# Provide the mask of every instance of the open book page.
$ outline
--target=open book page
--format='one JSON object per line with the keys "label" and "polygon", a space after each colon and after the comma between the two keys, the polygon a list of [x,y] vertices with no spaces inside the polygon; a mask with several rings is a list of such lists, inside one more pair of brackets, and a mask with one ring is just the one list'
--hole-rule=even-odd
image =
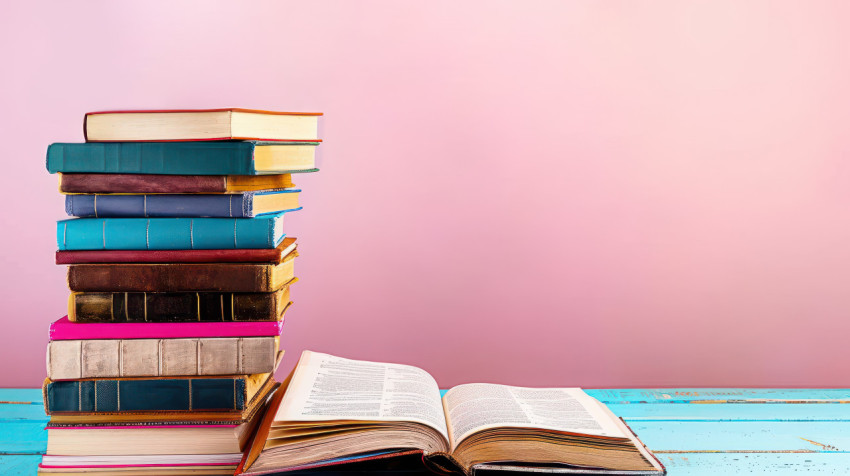
{"label": "open book page", "polygon": [[320,353],[305,351],[302,355],[288,388],[275,416],[275,421],[329,421],[336,420],[417,422],[434,428],[448,441],[448,433],[438,385],[431,375],[421,369],[412,366],[351,360]]}
{"label": "open book page", "polygon": [[535,428],[610,437],[628,438],[624,430],[597,401],[578,388],[526,388],[492,384],[466,384],[451,388],[444,397],[444,406],[449,424],[450,442],[452,450],[465,438],[474,433],[486,429],[502,427]]}

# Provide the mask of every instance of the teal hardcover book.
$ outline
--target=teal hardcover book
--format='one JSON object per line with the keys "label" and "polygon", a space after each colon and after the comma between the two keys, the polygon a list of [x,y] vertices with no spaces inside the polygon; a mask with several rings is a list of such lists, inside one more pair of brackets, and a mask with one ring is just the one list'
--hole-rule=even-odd
{"label": "teal hardcover book", "polygon": [[284,212],[252,218],[80,218],[57,221],[57,243],[60,250],[180,250],[203,249],[273,249],[284,239],[283,222]]}
{"label": "teal hardcover book", "polygon": [[309,172],[315,171],[315,153],[318,143],[312,142],[291,143],[248,141],[189,141],[185,142],[124,142],[102,143],[55,143],[48,146],[46,166],[50,173],[166,174],[171,175],[252,175]]}
{"label": "teal hardcover book", "polygon": [[93,379],[58,381],[45,381],[43,390],[46,414],[62,413],[99,412],[120,413],[127,412],[134,413],[176,411],[209,411],[224,412],[243,411],[260,388],[249,380],[264,384],[270,374],[256,374],[252,377],[248,375],[212,377]]}

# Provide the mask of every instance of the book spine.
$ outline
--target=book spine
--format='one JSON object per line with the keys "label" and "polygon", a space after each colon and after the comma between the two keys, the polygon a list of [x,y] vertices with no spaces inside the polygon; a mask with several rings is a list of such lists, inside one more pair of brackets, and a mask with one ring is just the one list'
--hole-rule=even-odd
{"label": "book spine", "polygon": [[75,322],[216,322],[239,321],[262,321],[279,320],[289,302],[289,286],[276,292],[268,293],[148,293],[141,292],[115,293],[72,293],[69,298],[69,319]]}
{"label": "book spine", "polygon": [[103,412],[118,413],[176,411],[239,411],[244,410],[246,398],[246,381],[242,378],[182,378],[118,380],[112,379],[57,381],[46,381],[43,389],[46,414],[66,412]]}
{"label": "book spine", "polygon": [[57,251],[55,255],[56,264],[130,263],[245,263],[245,262],[278,264],[291,251],[290,247],[295,242],[295,238],[286,238],[278,248],[270,249],[199,250],[91,250]]}
{"label": "book spine", "polygon": [[229,142],[124,142],[102,143],[57,143],[49,145],[47,153],[47,168],[50,173],[86,173],[180,175],[255,175],[253,156],[255,143],[247,141]]}
{"label": "book spine", "polygon": [[150,194],[159,193],[223,193],[227,191],[228,185],[228,176],[217,175],[213,176],[209,175],[180,176],[176,175],[159,175],[155,176],[138,174],[99,174],[72,173],[59,175],[60,193],[146,193]]}
{"label": "book spine", "polygon": [[273,266],[264,264],[104,264],[70,265],[68,271],[68,280],[70,291],[87,292],[244,292],[251,293],[274,292],[272,277]]}
{"label": "book spine", "polygon": [[209,195],[202,194],[190,195],[158,194],[130,195],[66,195],[66,213],[71,216],[108,218],[113,217],[206,217],[245,218],[253,216],[253,192],[248,193]]}
{"label": "book spine", "polygon": [[92,340],[68,340],[52,341],[48,343],[48,377],[53,381],[92,378],[200,376],[205,375],[227,375],[265,373],[274,372],[277,343],[275,337],[237,337],[233,338],[183,339],[114,339]]}
{"label": "book spine", "polygon": [[283,321],[254,321],[163,323],[152,322],[144,323],[80,323],[70,321],[67,316],[52,322],[49,328],[49,340],[124,339],[167,339],[190,338],[251,337],[278,337],[281,332]]}
{"label": "book spine", "polygon": [[81,218],[58,221],[57,226],[57,243],[60,250],[181,250],[204,249],[274,249],[283,238],[283,212],[255,218]]}

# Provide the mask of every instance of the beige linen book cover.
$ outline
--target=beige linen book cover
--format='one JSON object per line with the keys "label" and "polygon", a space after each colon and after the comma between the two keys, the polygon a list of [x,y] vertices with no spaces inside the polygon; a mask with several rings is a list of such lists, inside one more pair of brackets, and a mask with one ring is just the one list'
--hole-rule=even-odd
{"label": "beige linen book cover", "polygon": [[62,340],[50,341],[47,350],[47,369],[50,380],[62,380],[90,378],[193,376],[252,374],[273,372],[278,351],[279,337],[235,337],[229,338],[146,339]]}

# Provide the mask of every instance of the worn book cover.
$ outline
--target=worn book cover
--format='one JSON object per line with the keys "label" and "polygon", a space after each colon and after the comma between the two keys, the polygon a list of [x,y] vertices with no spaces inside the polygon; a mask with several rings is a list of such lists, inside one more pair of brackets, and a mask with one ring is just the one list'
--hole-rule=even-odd
{"label": "worn book cover", "polygon": [[47,361],[48,378],[54,381],[91,378],[200,376],[207,375],[226,375],[268,373],[273,372],[278,353],[279,337],[263,337],[196,338],[59,340],[48,342]]}
{"label": "worn book cover", "polygon": [[232,263],[138,264],[84,264],[70,265],[68,271],[68,283],[71,291],[78,292],[238,292],[257,293],[274,292],[282,288],[294,278],[294,260],[296,253],[292,252],[281,264]]}
{"label": "worn book cover", "polygon": [[83,413],[127,413],[204,411],[209,412],[241,412],[246,409],[248,402],[273,380],[270,373],[219,377],[143,378],[89,379],[62,381],[45,380],[43,387],[45,410],[48,415],[60,413],[78,414]]}
{"label": "worn book cover", "polygon": [[115,323],[128,322],[217,322],[240,321],[262,321],[281,320],[291,304],[289,289],[297,278],[291,281],[278,291],[269,293],[165,292],[161,293],[131,292],[116,293],[104,292],[95,292],[73,293],[69,296],[68,317],[71,322],[111,322]]}
{"label": "worn book cover", "polygon": [[164,175],[93,173],[59,173],[59,191],[64,194],[120,193],[131,194],[155,194],[234,193],[238,192],[295,188],[291,174],[261,175]]}

